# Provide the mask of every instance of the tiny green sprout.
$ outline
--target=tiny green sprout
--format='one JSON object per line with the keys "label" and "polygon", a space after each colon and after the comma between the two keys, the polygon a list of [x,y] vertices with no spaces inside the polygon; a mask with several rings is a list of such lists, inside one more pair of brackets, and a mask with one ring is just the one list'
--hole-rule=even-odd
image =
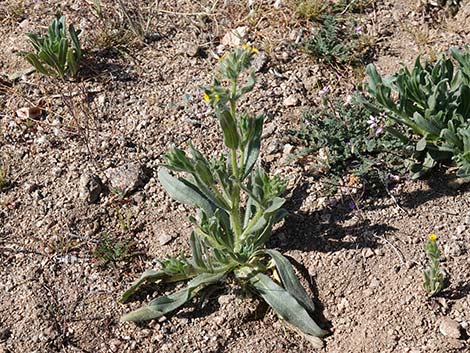
{"label": "tiny green sprout", "polygon": [[147,271],[122,295],[121,302],[127,301],[138,289],[140,285],[149,282],[172,282],[188,280],[187,286],[171,294],[154,299],[146,306],[125,315],[122,321],[139,321],[155,319],[174,311],[213,286],[234,283],[258,295],[267,302],[282,319],[309,338],[310,342],[320,345],[322,341],[318,338],[328,333],[319,327],[311,317],[314,310],[314,303],[300,283],[290,262],[279,252],[265,247],[274,227],[287,213],[283,208],[285,201],[281,196],[285,190],[285,182],[277,177],[271,177],[257,164],[260,148],[264,117],[238,111],[237,104],[240,98],[252,90],[255,84],[255,74],[251,64],[257,52],[255,48],[244,46],[224,55],[219,62],[218,71],[211,86],[203,88],[203,99],[211,106],[220,125],[226,152],[212,159],[207,158],[190,143],[189,153],[176,147],[171,148],[166,155],[166,163],[158,172],[159,181],[174,200],[199,208],[197,215],[189,218],[194,227],[189,240],[192,253],[191,259],[184,256],[160,261],[160,269]]}
{"label": "tiny green sprout", "polygon": [[116,239],[112,237],[108,234],[104,233],[102,238],[98,244],[94,252],[94,257],[100,260],[103,266],[110,264],[115,267],[118,262],[128,259],[133,256],[132,248],[134,247],[134,243],[127,239],[122,240]]}
{"label": "tiny green sprout", "polygon": [[27,35],[35,51],[36,52],[27,52],[23,53],[25,59],[40,73],[46,76],[54,76],[63,79],[67,77],[75,78],[77,74],[82,53],[78,37],[80,31],[76,31],[71,24],[67,30],[64,16],[57,15],[50,25],[46,34],[40,35],[29,33]]}
{"label": "tiny green sprout", "polygon": [[123,207],[118,206],[116,209],[116,214],[118,218],[120,227],[123,232],[129,231],[131,227],[132,215],[131,211],[129,210],[125,210],[127,211],[123,212]]}
{"label": "tiny green sprout", "polygon": [[11,183],[8,176],[9,174],[8,166],[6,165],[0,160],[0,191],[9,187],[10,185],[11,187]]}
{"label": "tiny green sprout", "polygon": [[428,238],[428,240],[425,245],[425,251],[428,258],[428,264],[424,272],[424,286],[427,292],[432,296],[436,295],[442,290],[443,286],[443,275],[440,266],[439,259],[440,255],[440,251],[437,244],[437,240],[438,236],[435,234],[431,234]]}

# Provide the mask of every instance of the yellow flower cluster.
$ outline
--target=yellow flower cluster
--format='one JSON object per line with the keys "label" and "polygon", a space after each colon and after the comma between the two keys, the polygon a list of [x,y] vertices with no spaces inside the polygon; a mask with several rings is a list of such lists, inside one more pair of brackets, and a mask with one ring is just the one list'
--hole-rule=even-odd
{"label": "yellow flower cluster", "polygon": [[429,240],[432,241],[436,241],[438,237],[436,234],[432,234],[430,235],[429,236]]}
{"label": "yellow flower cluster", "polygon": [[243,44],[243,48],[247,50],[252,52],[254,54],[258,54],[258,50],[256,48],[252,47],[247,44],[245,44],[244,46]]}

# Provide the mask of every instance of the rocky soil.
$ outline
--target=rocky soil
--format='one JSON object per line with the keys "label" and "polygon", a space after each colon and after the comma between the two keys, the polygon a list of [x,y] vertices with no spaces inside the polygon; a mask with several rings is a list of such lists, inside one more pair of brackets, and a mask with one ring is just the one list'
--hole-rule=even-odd
{"label": "rocky soil", "polygon": [[[154,288],[127,305],[117,303],[118,296],[145,270],[157,266],[157,259],[187,251],[191,226],[186,219],[194,211],[169,199],[154,176],[169,145],[186,146],[189,141],[211,156],[221,152],[220,134],[214,117],[202,100],[200,86],[210,84],[218,58],[236,44],[225,35],[233,29],[244,27],[244,40],[258,48],[256,88],[244,106],[267,117],[261,156],[265,168],[288,179],[289,216],[277,229],[269,245],[290,257],[319,309],[315,318],[330,333],[319,352],[394,352],[413,353],[470,351],[470,245],[470,195],[468,185],[456,182],[451,175],[437,174],[420,181],[402,181],[382,197],[363,197],[354,209],[343,199],[327,199],[305,166],[289,157],[298,147],[287,132],[299,125],[304,110],[320,103],[319,91],[328,85],[332,94],[345,99],[364,79],[363,67],[338,69],[324,66],[302,49],[302,42],[317,31],[318,24],[298,17],[294,1],[187,0],[150,2],[135,0],[128,3],[130,14],[140,13],[150,20],[145,41],[118,30],[124,22],[113,1],[102,1],[105,16],[96,16],[92,1],[0,1],[0,163],[7,182],[0,190],[0,353],[29,352],[313,352],[309,343],[285,327],[267,306],[255,298],[241,295],[234,287],[195,303],[164,319],[143,324],[120,323],[120,316],[175,287]],[[431,58],[450,47],[470,44],[470,2],[462,0],[455,15],[424,2],[378,0],[354,16],[371,39],[372,59],[382,73],[391,73],[403,63],[410,65],[419,54]],[[25,33],[47,27],[58,9],[83,32],[79,34],[86,54],[78,82],[58,83],[33,72],[19,53],[30,48]],[[430,299],[423,288],[424,242],[429,234],[438,233],[447,285],[441,296]],[[107,242],[114,251],[102,251]]]}

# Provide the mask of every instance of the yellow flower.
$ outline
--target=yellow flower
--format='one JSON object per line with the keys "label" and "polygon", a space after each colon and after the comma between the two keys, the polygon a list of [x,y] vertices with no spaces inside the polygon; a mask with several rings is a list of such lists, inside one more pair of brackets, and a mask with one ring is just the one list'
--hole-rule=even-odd
{"label": "yellow flower", "polygon": [[227,53],[224,53],[220,58],[219,56],[218,62],[220,62],[224,60],[225,60],[225,59],[227,55]]}
{"label": "yellow flower", "polygon": [[216,95],[214,96],[216,100],[218,100],[222,97],[218,94],[214,94]]}
{"label": "yellow flower", "polygon": [[429,235],[429,240],[434,242],[435,241],[436,241],[438,237],[436,234],[433,234]]}
{"label": "yellow flower", "polygon": [[254,54],[258,54],[258,50],[257,49],[246,44],[242,46],[244,47],[243,48],[247,50],[252,52]]}
{"label": "yellow flower", "polygon": [[206,93],[204,93],[203,97],[206,102],[209,102],[210,98],[210,96]]}

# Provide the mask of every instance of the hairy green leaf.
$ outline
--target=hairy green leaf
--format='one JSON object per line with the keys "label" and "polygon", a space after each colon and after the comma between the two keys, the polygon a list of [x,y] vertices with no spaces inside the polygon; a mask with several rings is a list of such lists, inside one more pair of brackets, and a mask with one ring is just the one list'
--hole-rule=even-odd
{"label": "hairy green leaf", "polygon": [[301,330],[303,333],[317,337],[324,337],[328,332],[320,328],[310,316],[305,308],[299,304],[295,297],[286,290],[277,284],[266,275],[262,273],[258,273],[250,278],[249,282],[260,296],[270,305],[281,318],[290,324]]}
{"label": "hairy green leaf", "polygon": [[265,253],[270,256],[271,256],[275,263],[278,272],[281,278],[283,285],[288,292],[306,309],[311,313],[313,313],[315,309],[314,303],[300,283],[294,271],[290,262],[279,252],[275,250],[270,249],[266,249],[259,252]]}
{"label": "hairy green leaf", "polygon": [[197,189],[194,185],[182,179],[175,178],[169,174],[166,168],[161,168],[158,172],[158,177],[160,182],[165,189],[170,195],[174,199],[183,203],[190,205],[196,205],[202,208],[207,214],[212,214],[214,209],[214,205],[201,193]]}
{"label": "hairy green leaf", "polygon": [[158,318],[171,312],[182,306],[191,299],[202,289],[221,280],[225,273],[203,273],[191,280],[186,288],[169,295],[157,298],[150,302],[148,306],[136,310],[128,314],[124,315],[121,319],[121,321],[144,321]]}

